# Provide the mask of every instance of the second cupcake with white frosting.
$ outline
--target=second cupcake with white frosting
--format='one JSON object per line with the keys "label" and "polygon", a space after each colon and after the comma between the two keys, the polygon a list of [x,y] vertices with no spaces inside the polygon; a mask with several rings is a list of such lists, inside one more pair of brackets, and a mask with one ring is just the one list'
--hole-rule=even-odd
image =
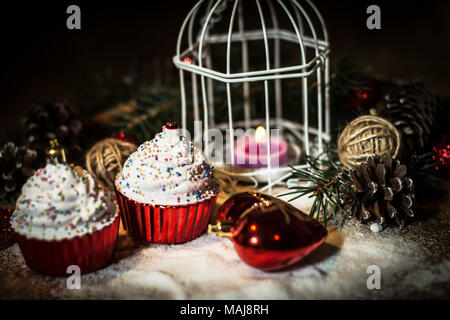
{"label": "second cupcake with white frosting", "polygon": [[205,156],[197,148],[193,148],[191,142],[180,135],[180,130],[164,126],[162,132],[157,134],[152,140],[142,143],[135,152],[131,154],[125,163],[121,174],[116,181],[116,189],[129,198],[139,202],[157,205],[179,205],[190,204],[214,197],[218,187],[214,184],[213,175],[213,167]]}
{"label": "second cupcake with white frosting", "polygon": [[211,217],[218,194],[218,185],[213,178],[213,167],[205,155],[199,150],[193,147],[192,142],[181,136],[177,125],[169,123],[150,141],[144,142],[126,161],[122,171],[117,177],[115,182],[116,194],[124,226],[133,237],[150,242],[173,244],[187,242],[203,234]]}

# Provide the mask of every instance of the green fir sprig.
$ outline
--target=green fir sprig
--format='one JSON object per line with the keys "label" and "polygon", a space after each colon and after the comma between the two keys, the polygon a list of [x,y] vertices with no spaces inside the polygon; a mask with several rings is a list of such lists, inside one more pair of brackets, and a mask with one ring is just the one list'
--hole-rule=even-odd
{"label": "green fir sprig", "polygon": [[[316,157],[308,156],[307,159],[308,168],[300,169],[291,166],[291,170],[292,178],[304,184],[288,188],[290,191],[280,196],[292,195],[293,197],[287,201],[293,201],[303,196],[314,197],[313,203],[309,212],[310,216],[317,220],[322,220],[326,227],[331,216],[337,225],[339,215],[345,219],[348,215],[344,208],[344,204],[341,198],[342,192],[351,192],[352,180],[350,170],[342,165],[338,159],[336,148],[331,147],[327,143],[325,152]],[[408,169],[409,175],[416,178],[420,175],[430,177],[433,171],[431,169],[436,165],[429,152],[424,154],[414,154],[407,165]]]}
{"label": "green fir sprig", "polygon": [[333,154],[334,150],[330,150],[328,145],[325,153],[317,157],[307,156],[308,169],[299,169],[291,166],[292,177],[296,179],[300,182],[308,182],[303,185],[290,187],[288,192],[282,195],[295,195],[288,201],[293,201],[308,194],[308,198],[315,197],[309,213],[315,220],[320,220],[321,216],[326,227],[328,219],[332,216],[335,221],[337,221],[337,216],[345,214],[341,201],[339,188],[347,187],[346,183],[351,179],[347,169],[333,159]]}

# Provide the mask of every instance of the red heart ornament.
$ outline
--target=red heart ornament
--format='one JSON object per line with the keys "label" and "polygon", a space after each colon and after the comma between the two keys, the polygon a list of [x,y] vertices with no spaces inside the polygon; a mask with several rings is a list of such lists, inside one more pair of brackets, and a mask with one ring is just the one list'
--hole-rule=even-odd
{"label": "red heart ornament", "polygon": [[210,233],[215,233],[219,236],[226,236],[231,239],[240,258],[250,266],[267,271],[281,269],[296,263],[315,249],[324,242],[328,234],[326,229],[318,222],[288,203],[272,196],[260,193],[243,192],[235,195],[228,199],[219,209],[217,216],[217,225],[209,227]]}

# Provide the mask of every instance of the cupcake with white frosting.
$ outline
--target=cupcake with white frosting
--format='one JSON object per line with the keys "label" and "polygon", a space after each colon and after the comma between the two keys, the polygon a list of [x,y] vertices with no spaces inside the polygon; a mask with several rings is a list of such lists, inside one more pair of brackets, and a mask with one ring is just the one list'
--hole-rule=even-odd
{"label": "cupcake with white frosting", "polygon": [[189,241],[199,236],[205,231],[217,198],[218,187],[213,177],[213,167],[201,151],[194,147],[190,141],[181,136],[176,124],[168,123],[163,128],[151,141],[144,142],[126,161],[121,172],[117,177],[115,183],[117,199],[119,204],[124,226],[135,238],[142,239],[148,242],[167,243],[181,243]]}
{"label": "cupcake with white frosting", "polygon": [[112,257],[116,246],[119,224],[118,208],[114,200],[108,192],[96,182],[92,175],[80,167],[63,163],[48,163],[45,167],[36,171],[34,175],[27,180],[17,201],[15,210],[11,218],[11,224],[26,262],[30,268],[44,274],[59,276],[68,276],[67,269],[69,265],[77,265],[82,273],[87,273],[103,267],[108,264]]}

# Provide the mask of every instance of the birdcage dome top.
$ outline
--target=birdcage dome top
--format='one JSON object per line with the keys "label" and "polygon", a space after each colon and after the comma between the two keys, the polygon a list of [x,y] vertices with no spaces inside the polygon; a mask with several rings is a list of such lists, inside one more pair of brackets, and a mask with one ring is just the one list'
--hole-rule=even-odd
{"label": "birdcage dome top", "polygon": [[[173,59],[174,64],[179,68],[220,81],[228,83],[274,79],[292,78],[306,76],[310,74],[324,63],[324,58],[329,52],[328,35],[324,21],[319,11],[310,0],[200,0],[190,11],[182,24],[179,34],[177,43],[176,54]],[[259,44],[262,63],[252,68],[234,58],[236,49],[250,51],[251,42]],[[293,57],[286,65],[281,62],[280,56],[294,52]],[[214,50],[219,58],[211,62],[211,57]],[[285,49],[285,44],[290,44],[289,49]],[[237,45],[245,43],[245,47]]]}

